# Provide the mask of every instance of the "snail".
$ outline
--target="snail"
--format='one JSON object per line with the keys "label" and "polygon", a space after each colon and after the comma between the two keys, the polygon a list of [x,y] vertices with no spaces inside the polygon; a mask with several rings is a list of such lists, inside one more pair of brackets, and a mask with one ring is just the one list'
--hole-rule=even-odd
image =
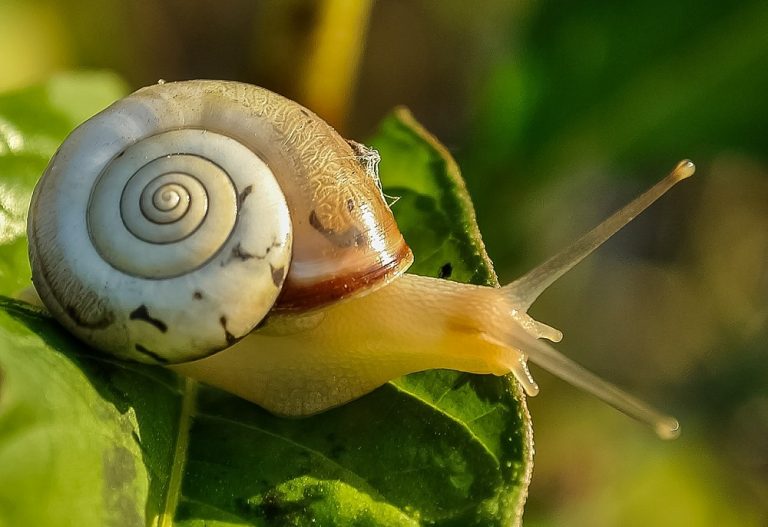
{"label": "snail", "polygon": [[29,211],[28,233],[33,285],[46,308],[68,330],[90,346],[123,359],[161,365],[243,397],[280,416],[310,415],[358,398],[390,380],[412,372],[440,368],[495,375],[513,374],[529,396],[539,391],[526,366],[528,359],[651,426],[663,437],[675,437],[679,423],[592,374],[541,340],[560,341],[562,333],[531,318],[526,311],[545,289],[679,181],[693,175],[694,165],[686,160],[644,194],[570,246],[518,280],[499,288],[463,284],[405,273],[414,259],[386,202],[377,175],[378,153],[362,145],[345,139],[310,110],[267,90],[239,82],[201,81],[161,83],[138,90],[90,119],[73,131],[53,157],[35,189]]}

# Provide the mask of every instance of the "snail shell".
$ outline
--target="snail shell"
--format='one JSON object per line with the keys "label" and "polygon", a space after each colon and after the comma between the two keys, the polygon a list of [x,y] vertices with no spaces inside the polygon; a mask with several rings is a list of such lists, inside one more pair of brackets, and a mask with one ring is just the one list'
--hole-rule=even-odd
{"label": "snail shell", "polygon": [[44,303],[63,325],[86,342],[124,358],[153,363],[173,363],[200,358],[228,346],[251,331],[273,309],[307,310],[387,283],[408,268],[413,259],[382,196],[375,170],[375,153],[341,138],[332,128],[304,107],[260,87],[226,81],[190,81],[149,86],[112,105],[76,129],[57,152],[34,191],[28,226],[33,282]]}

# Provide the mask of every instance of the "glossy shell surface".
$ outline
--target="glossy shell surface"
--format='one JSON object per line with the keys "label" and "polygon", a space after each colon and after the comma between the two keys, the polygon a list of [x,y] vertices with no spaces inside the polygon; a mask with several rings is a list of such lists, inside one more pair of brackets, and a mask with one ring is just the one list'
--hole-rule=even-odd
{"label": "glossy shell surface", "polygon": [[246,84],[216,81],[190,81],[149,86],[112,105],[73,132],[51,161],[33,196],[28,230],[34,283],[43,301],[62,324],[89,343],[117,355],[146,362],[179,362],[198,358],[225,347],[248,333],[273,309],[307,310],[386,283],[410,266],[412,258],[381,193],[369,150],[341,138],[330,126],[300,105],[266,90]]}

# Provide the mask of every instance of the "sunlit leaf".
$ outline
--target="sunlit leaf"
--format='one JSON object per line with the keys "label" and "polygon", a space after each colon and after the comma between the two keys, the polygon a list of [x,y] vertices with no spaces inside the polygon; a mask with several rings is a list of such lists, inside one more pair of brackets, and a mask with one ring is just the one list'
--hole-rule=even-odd
{"label": "sunlit leaf", "polygon": [[[531,430],[527,410],[516,384],[509,379],[435,370],[399,379],[350,404],[307,419],[280,419],[245,401],[158,368],[121,362],[87,349],[44,314],[8,298],[0,303],[0,525],[186,525],[508,525],[519,519],[531,470]],[[387,118],[372,142],[382,151],[381,177],[385,193],[401,197],[393,208],[416,257],[413,272],[495,286],[496,279],[475,225],[473,210],[457,168],[444,149],[402,110]],[[74,76],[0,98],[0,121],[10,126],[0,158],[3,210],[12,228],[0,247],[3,265],[2,292],[8,295],[29,281],[23,225],[31,188],[57,145],[72,127],[119,95],[121,89],[112,76]]]}

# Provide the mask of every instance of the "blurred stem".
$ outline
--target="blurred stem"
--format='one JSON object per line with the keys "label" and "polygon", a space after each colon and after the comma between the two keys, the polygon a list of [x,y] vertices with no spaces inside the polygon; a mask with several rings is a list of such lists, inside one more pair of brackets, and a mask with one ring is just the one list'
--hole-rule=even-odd
{"label": "blurred stem", "polygon": [[359,70],[359,65],[373,0],[323,0],[319,6],[318,21],[312,41],[312,45],[300,91],[300,97],[302,102],[338,129],[342,129],[346,119],[352,94]]}
{"label": "blurred stem", "polygon": [[71,67],[72,60],[71,45],[71,33],[62,21],[60,14],[55,4],[38,2],[4,2],[0,0],[0,92],[19,88],[42,80],[50,76],[53,72]]}

